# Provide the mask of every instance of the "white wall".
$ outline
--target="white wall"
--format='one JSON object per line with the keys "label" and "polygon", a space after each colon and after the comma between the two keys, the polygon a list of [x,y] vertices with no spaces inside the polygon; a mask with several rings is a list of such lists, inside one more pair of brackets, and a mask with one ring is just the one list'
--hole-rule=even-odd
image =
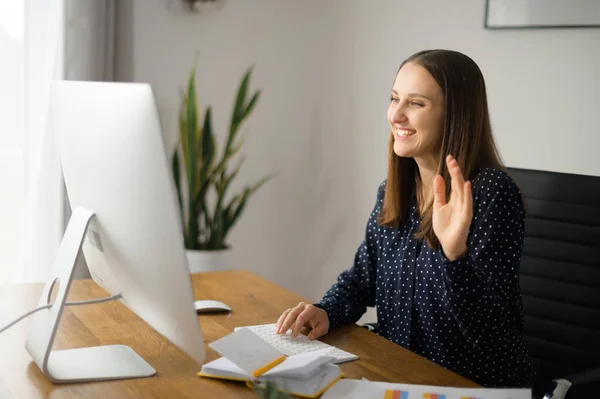
{"label": "white wall", "polygon": [[174,1],[135,0],[133,10],[133,79],[154,84],[167,127],[169,144],[174,145],[178,90],[185,82],[197,52],[200,103],[214,105],[216,127],[224,134],[231,110],[235,89],[246,67],[255,63],[253,86],[264,91],[256,111],[245,128],[247,162],[238,181],[253,180],[275,170],[279,176],[256,194],[230,239],[235,249],[234,266],[249,268],[313,300],[318,299],[340,271],[350,265],[374,200],[376,186],[385,178],[387,131],[385,116],[392,80],[400,62],[412,53],[425,48],[451,48],[467,53],[479,64],[487,80],[493,125],[501,152],[508,166],[600,175],[600,160],[596,154],[600,144],[600,135],[595,118],[600,105],[600,29],[488,31],[483,29],[484,0],[441,1],[359,0],[276,0],[228,1],[223,10],[211,15],[189,15],[168,6]]}
{"label": "white wall", "polygon": [[253,270],[313,299],[317,299],[336,276],[335,269],[350,264],[356,244],[355,219],[364,219],[365,213],[355,218],[354,195],[355,156],[351,125],[352,88],[334,78],[339,61],[336,45],[337,38],[328,27],[334,10],[321,1],[230,1],[221,12],[206,16],[185,14],[163,1],[134,1],[133,78],[137,81],[148,81],[154,86],[168,131],[169,148],[174,146],[177,135],[176,120],[180,88],[184,86],[198,53],[197,82],[200,105],[213,104],[215,126],[222,144],[228,125],[236,90],[244,72],[251,65],[255,65],[251,86],[263,90],[257,107],[242,131],[247,137],[245,146],[246,162],[237,180],[237,189],[243,183],[257,180],[267,173],[276,172],[277,176],[252,197],[241,220],[234,228],[231,239],[234,250],[233,267]]}

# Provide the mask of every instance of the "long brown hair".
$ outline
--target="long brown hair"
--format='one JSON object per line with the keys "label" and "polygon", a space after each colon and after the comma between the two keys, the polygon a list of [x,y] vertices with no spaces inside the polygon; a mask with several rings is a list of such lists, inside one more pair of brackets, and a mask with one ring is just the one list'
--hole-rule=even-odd
{"label": "long brown hair", "polygon": [[[414,63],[423,67],[431,74],[441,88],[444,97],[445,115],[437,172],[444,178],[446,190],[446,198],[448,198],[451,186],[450,179],[445,160],[446,156],[450,154],[456,159],[466,180],[471,180],[478,169],[488,166],[495,167],[505,170],[498,152],[492,133],[484,78],[477,64],[469,57],[456,51],[435,49],[418,52],[411,56],[402,63],[398,71],[408,62]],[[388,146],[388,173],[382,210],[379,221],[381,225],[389,227],[399,227],[408,217],[410,202],[414,195],[418,195],[421,182],[417,164],[413,158],[396,156],[393,148],[394,140],[392,131]],[[420,204],[423,212],[415,238],[420,241],[425,240],[430,247],[436,250],[440,250],[440,243],[433,231],[432,220],[432,199],[426,204]]]}

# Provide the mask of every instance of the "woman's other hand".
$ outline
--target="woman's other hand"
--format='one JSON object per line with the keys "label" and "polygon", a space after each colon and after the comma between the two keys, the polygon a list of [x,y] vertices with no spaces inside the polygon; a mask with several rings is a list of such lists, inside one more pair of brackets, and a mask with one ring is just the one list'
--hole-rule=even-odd
{"label": "woman's other hand", "polygon": [[311,330],[307,337],[310,339],[316,339],[326,334],[329,330],[330,322],[327,314],[324,310],[313,305],[300,302],[298,305],[283,312],[277,321],[276,330],[278,334],[286,333],[291,327],[292,331],[292,337],[296,337],[300,332],[303,327],[309,327]]}

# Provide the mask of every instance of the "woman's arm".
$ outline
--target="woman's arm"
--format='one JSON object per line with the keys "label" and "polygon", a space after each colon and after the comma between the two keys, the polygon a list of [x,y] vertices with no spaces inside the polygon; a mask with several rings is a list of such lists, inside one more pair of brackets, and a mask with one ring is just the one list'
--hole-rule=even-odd
{"label": "woman's arm", "polygon": [[475,347],[483,334],[492,334],[506,323],[517,323],[516,314],[509,309],[514,309],[520,293],[519,280],[519,268],[523,246],[525,218],[524,207],[520,191],[514,182],[505,172],[495,171],[484,175],[474,188],[476,207],[468,236],[467,252],[452,262],[440,250],[440,256],[444,262],[445,273],[444,286],[444,304],[457,322],[466,338]]}

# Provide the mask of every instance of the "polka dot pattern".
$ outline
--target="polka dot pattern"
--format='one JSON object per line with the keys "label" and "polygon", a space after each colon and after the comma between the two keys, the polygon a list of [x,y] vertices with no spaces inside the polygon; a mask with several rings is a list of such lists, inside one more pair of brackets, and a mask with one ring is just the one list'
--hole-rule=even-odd
{"label": "polka dot pattern", "polygon": [[519,280],[519,267],[523,245],[525,216],[521,193],[512,179],[505,171],[485,167],[472,179],[474,216],[469,233],[467,254],[454,261],[448,260],[443,253],[415,240],[414,235],[419,223],[415,199],[411,204],[409,217],[400,228],[381,227],[377,221],[382,206],[385,182],[379,187],[377,201],[368,221],[365,238],[356,252],[353,266],[340,274],[336,282],[317,305],[328,313],[332,328],[356,322],[369,307],[377,306],[378,334],[484,386],[493,387],[511,387],[530,386],[533,375],[532,361],[523,340],[524,321]]}

